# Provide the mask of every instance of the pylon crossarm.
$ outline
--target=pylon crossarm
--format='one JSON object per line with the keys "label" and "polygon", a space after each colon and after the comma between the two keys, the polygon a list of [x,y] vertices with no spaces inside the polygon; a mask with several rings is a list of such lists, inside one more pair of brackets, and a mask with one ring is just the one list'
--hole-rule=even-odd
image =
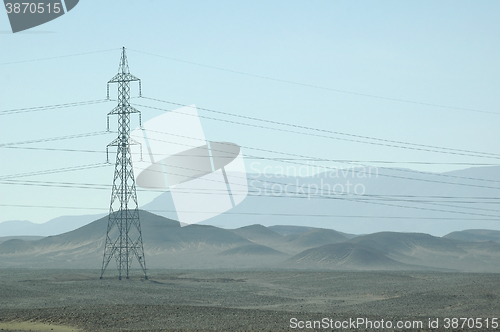
{"label": "pylon crossarm", "polygon": [[129,82],[136,81],[140,81],[140,79],[131,74],[123,73],[118,73],[111,79],[107,82],[108,84],[115,83]]}

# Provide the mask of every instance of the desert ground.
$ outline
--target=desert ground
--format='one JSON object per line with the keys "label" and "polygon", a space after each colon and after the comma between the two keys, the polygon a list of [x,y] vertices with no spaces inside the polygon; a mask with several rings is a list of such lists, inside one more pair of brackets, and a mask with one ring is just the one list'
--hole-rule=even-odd
{"label": "desert ground", "polygon": [[[493,319],[500,316],[500,274],[472,273],[401,271],[352,271],[254,270],[149,270],[149,280],[145,280],[138,270],[134,270],[130,279],[118,280],[116,270],[110,267],[101,281],[98,270],[14,269],[0,269],[0,330],[7,331],[251,331],[295,331],[299,330],[386,331],[495,331]],[[446,327],[447,318],[470,318],[463,328]],[[300,328],[304,323],[325,320],[331,325],[314,328]],[[335,328],[335,324],[344,324],[363,319],[357,327]],[[396,328],[398,322],[416,324],[409,328]],[[429,320],[438,322],[438,328],[429,328]],[[481,319],[483,326],[477,329],[477,319]],[[374,324],[370,330],[367,320]],[[389,321],[393,328],[386,327]]]}

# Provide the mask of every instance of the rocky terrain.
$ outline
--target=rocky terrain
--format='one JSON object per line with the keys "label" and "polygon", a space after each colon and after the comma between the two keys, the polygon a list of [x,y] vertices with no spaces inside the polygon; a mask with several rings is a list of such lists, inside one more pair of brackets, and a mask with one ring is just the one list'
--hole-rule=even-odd
{"label": "rocky terrain", "polygon": [[[496,329],[445,328],[446,318],[462,317],[487,319],[497,318],[500,311],[499,290],[500,274],[486,274],[427,272],[361,272],[274,270],[149,270],[149,280],[145,280],[137,270],[129,280],[118,280],[112,270],[105,279],[99,280],[99,270],[1,269],[0,274],[0,330],[39,331],[173,331],[297,331],[291,324],[293,317],[300,321],[313,321],[325,318],[340,322],[359,319],[388,322],[423,322],[421,327],[402,329],[366,329],[364,325],[354,328],[341,329],[347,331],[391,331],[395,330],[412,331],[492,331]],[[439,328],[430,329],[427,324],[439,318]]]}

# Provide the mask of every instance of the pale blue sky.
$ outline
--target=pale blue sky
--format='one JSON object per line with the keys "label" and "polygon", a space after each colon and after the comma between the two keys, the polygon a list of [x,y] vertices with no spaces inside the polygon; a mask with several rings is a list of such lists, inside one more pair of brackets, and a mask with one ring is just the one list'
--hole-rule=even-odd
{"label": "pale blue sky", "polygon": [[[142,79],[145,96],[227,112],[364,136],[466,150],[500,153],[499,115],[401,102],[262,79],[147,55],[134,50],[221,68],[322,87],[390,98],[499,113],[500,69],[500,1],[159,1],[81,0],[77,7],[60,18],[25,32],[11,34],[6,12],[0,15],[0,111],[21,108],[99,99],[105,97],[106,83],[117,71],[121,46],[127,47],[131,72]],[[207,139],[233,142],[241,145],[330,159],[443,162],[498,163],[498,160],[393,148],[265,130],[205,119],[203,125]],[[1,144],[106,130],[106,113],[115,106],[111,103],[0,116]],[[108,190],[63,189],[0,184],[1,202],[8,205],[87,206],[103,210],[38,209],[0,206],[0,221],[20,219],[42,222],[61,215],[106,212],[110,194]],[[105,154],[62,152],[0,148],[0,176],[98,163],[105,161]],[[20,178],[26,180],[111,184],[113,169],[109,168]],[[36,147],[101,150],[115,137],[110,135],[26,145]],[[420,165],[401,163],[392,166],[439,172],[467,167],[456,165]],[[113,51],[39,61],[15,62],[106,50]],[[158,115],[160,111],[141,108],[144,121]],[[139,193],[140,205],[149,202],[157,193]],[[139,100],[135,102],[173,109],[171,105]],[[200,115],[215,116],[201,111]]]}

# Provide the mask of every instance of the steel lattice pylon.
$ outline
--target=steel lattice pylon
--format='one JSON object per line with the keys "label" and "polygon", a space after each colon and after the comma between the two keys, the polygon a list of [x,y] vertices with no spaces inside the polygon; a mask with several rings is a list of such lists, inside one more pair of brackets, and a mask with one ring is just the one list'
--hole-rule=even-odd
{"label": "steel lattice pylon", "polygon": [[109,83],[118,83],[118,104],[108,115],[108,131],[109,129],[109,115],[118,115],[118,137],[106,147],[117,146],[117,152],[107,230],[101,274],[101,279],[112,257],[116,258],[120,281],[124,273],[128,279],[133,256],[136,257],[147,279],[146,265],[142,238],[135,182],[130,151],[131,140],[130,135],[130,113],[141,113],[130,105],[130,82],[139,81],[139,90],[141,86],[140,79],[130,74],[125,49],[123,47],[118,72],[108,83],[108,99],[109,97]]}

